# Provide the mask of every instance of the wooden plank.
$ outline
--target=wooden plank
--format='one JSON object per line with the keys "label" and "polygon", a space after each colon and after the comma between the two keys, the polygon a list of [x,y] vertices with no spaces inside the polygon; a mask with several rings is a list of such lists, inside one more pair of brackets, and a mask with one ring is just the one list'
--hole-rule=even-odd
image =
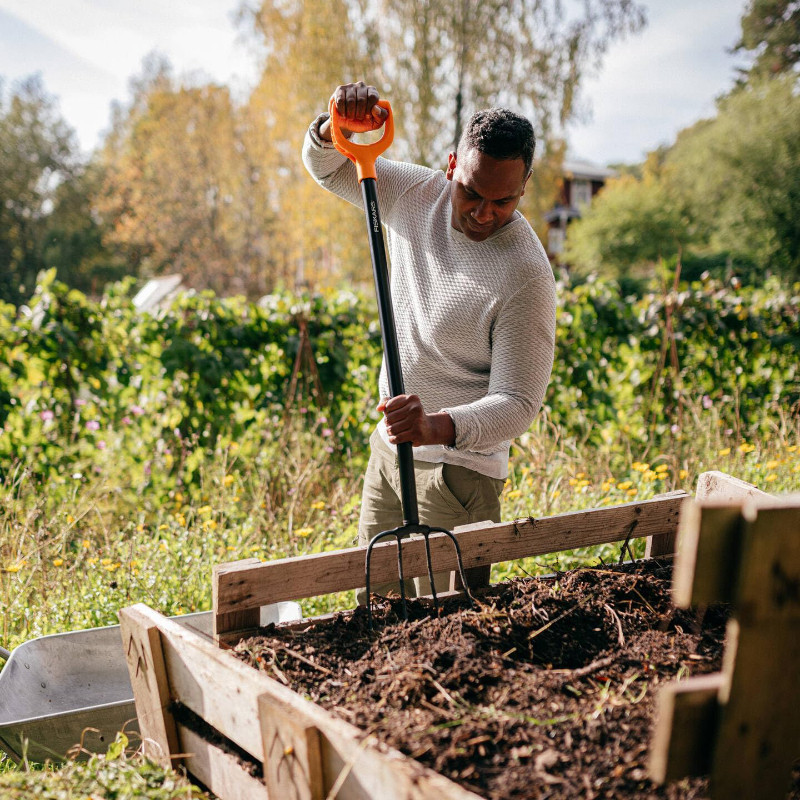
{"label": "wooden plank", "polygon": [[742,626],[759,624],[763,621],[778,623],[782,620],[800,620],[800,494],[792,497],[771,498],[767,501],[759,500],[757,504],[748,502],[742,513],[747,520],[743,531],[742,560],[747,569],[741,569],[734,599],[736,618]]}
{"label": "wooden plank", "polygon": [[[676,548],[677,536],[677,530],[671,530],[647,537],[644,558],[669,558],[674,556]],[[686,493],[680,490],[669,492],[658,495],[656,499],[668,499],[674,497],[686,497]]]}
{"label": "wooden plank", "polygon": [[268,695],[284,706],[300,724],[319,729],[324,786],[338,787],[336,796],[340,800],[368,800],[379,797],[383,800],[480,800],[477,795],[463,789],[448,779],[389,748],[378,749],[375,742],[352,725],[304,699],[286,687],[220,649],[204,638],[144,606],[141,612],[160,630],[164,651],[164,658],[172,698],[182,703],[239,746],[259,760],[263,758],[264,745],[259,718],[260,697]]}
{"label": "wooden plank", "polygon": [[797,619],[777,622],[761,622],[756,626],[738,626],[738,645],[732,660],[726,648],[726,668],[730,675],[730,689],[728,701],[722,710],[711,776],[713,800],[734,800],[749,797],[765,800],[784,800],[788,791],[793,763],[800,755],[800,624]]}
{"label": "wooden plank", "polygon": [[699,476],[694,498],[699,502],[711,501],[715,503],[726,503],[740,501],[747,498],[770,497],[768,493],[764,492],[753,485],[728,474],[718,471],[706,471]]}
{"label": "wooden plank", "polygon": [[713,749],[719,718],[720,703],[719,695],[727,683],[727,677],[721,673],[713,673],[667,684],[660,689],[657,700],[656,723],[652,737],[648,768],[651,779],[658,783],[679,779],[688,776],[707,775],[711,770]]}
{"label": "wooden plank", "polygon": [[[227,643],[219,637],[228,631],[245,630],[254,630],[258,628],[260,623],[260,609],[255,607],[234,609],[223,613],[214,614],[212,618],[212,633],[219,643]],[[218,608],[218,600],[217,596],[218,586],[216,579],[212,583],[212,608]],[[260,564],[260,560],[256,558],[242,559],[238,563],[254,566]]]}
{"label": "wooden plank", "polygon": [[132,688],[134,692],[135,705],[145,756],[165,767],[175,766],[173,762],[179,752],[178,739],[174,719],[169,712],[170,698],[168,681],[164,661],[160,632],[147,607],[141,604],[119,611],[122,640]]}
{"label": "wooden plank", "polygon": [[235,756],[210,743],[186,726],[178,723],[177,728],[182,750],[185,754],[184,765],[188,773],[218,797],[222,798],[248,800],[270,800],[270,795],[266,786],[261,780],[242,768]]}
{"label": "wooden plank", "polygon": [[[619,506],[568,513],[541,519],[528,518],[511,522],[480,523],[458,527],[453,531],[461,547],[465,568],[473,567],[588,546],[659,534],[676,530],[680,505],[688,495],[682,493],[673,497],[624,504]],[[219,565],[214,568],[215,613],[219,615],[238,610],[257,607],[284,600],[293,600],[363,587],[366,546],[255,564],[250,560]],[[396,542],[385,542],[374,547],[371,567],[375,584],[397,580]],[[427,574],[424,540],[410,540],[402,545],[405,577],[414,577]],[[435,533],[430,538],[432,560],[435,573],[456,569],[454,549],[447,536]]]}
{"label": "wooden plank", "polygon": [[264,749],[263,761],[265,782],[272,797],[288,800],[324,800],[326,793],[323,786],[323,779],[320,732],[316,726],[310,725],[298,718],[291,708],[270,694],[259,696],[259,711]]}

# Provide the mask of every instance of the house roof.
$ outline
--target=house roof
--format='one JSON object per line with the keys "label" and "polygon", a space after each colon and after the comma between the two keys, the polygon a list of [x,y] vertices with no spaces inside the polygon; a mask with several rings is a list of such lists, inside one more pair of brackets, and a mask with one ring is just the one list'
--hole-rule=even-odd
{"label": "house roof", "polygon": [[182,276],[177,274],[150,279],[133,299],[133,303],[138,311],[151,311],[163,303],[168,302],[177,294],[182,282]]}
{"label": "house roof", "polygon": [[573,179],[595,180],[602,181],[617,175],[615,170],[599,166],[590,162],[576,159],[565,159],[562,166],[562,171],[565,177]]}

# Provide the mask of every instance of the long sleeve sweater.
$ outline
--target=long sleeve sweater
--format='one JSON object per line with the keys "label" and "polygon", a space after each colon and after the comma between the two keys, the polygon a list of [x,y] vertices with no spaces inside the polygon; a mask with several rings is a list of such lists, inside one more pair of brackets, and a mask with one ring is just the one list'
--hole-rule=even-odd
{"label": "long sleeve sweater", "polygon": [[[441,171],[380,158],[376,162],[376,185],[381,216],[387,232],[387,248],[391,266],[390,284],[405,392],[418,395],[426,412],[446,411],[453,420],[456,434],[454,446],[432,445],[414,447],[414,459],[457,464],[498,479],[507,477],[510,440],[526,431],[539,411],[549,381],[554,355],[556,297],[553,273],[541,242],[520,213],[483,242],[473,242],[451,225],[450,183]],[[363,209],[363,201],[354,165],[319,135],[319,124],[328,116],[324,113],[313,122],[304,141],[303,161],[313,178],[324,188]],[[385,360],[379,378],[380,396],[389,397]],[[388,437],[382,419],[378,430],[388,445]]]}

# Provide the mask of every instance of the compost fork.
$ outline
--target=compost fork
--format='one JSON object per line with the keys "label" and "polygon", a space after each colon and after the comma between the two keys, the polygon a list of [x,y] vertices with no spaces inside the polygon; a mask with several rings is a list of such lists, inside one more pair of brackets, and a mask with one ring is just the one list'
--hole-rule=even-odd
{"label": "compost fork", "polygon": [[[387,112],[383,136],[377,142],[370,144],[357,144],[347,139],[341,131],[342,118],[338,113],[333,97],[329,104],[332,140],[337,150],[354,162],[362,191],[383,343],[390,393],[392,397],[405,393],[389,286],[386,255],[377,196],[375,163],[378,156],[386,150],[392,142],[394,133],[393,115],[389,101],[381,100],[377,104]],[[397,539],[398,572],[404,619],[408,619],[402,557],[402,538],[418,533],[424,537],[428,571],[435,613],[440,613],[433,572],[429,538],[432,533],[442,533],[449,537],[455,548],[459,574],[468,599],[472,601],[463,565],[461,550],[457,540],[449,530],[420,523],[417,503],[412,443],[406,442],[397,445],[403,519],[401,526],[380,533],[372,539],[367,548],[365,563],[366,603],[368,627],[372,629],[370,564],[373,547],[382,539],[393,536]],[[362,133],[374,129],[371,124],[345,119],[348,129]]]}

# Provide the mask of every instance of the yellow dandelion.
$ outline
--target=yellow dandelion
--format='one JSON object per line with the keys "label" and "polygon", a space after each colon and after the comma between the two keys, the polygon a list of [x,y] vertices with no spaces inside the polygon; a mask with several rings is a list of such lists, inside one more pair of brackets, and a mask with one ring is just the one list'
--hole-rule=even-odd
{"label": "yellow dandelion", "polygon": [[120,562],[116,562],[106,565],[105,564],[105,569],[110,572],[114,572],[115,571],[121,567],[121,563]]}
{"label": "yellow dandelion", "polygon": [[234,451],[239,449],[239,445],[238,442],[231,442],[230,447],[230,449]]}
{"label": "yellow dandelion", "polygon": [[177,492],[175,495],[175,502],[179,504],[183,502],[184,498],[183,494],[181,492]]}
{"label": "yellow dandelion", "polygon": [[578,479],[574,478],[570,478],[568,482],[570,486],[575,486],[579,483]]}
{"label": "yellow dandelion", "polygon": [[580,479],[584,479],[586,476],[584,472],[578,472],[575,477],[580,480]]}
{"label": "yellow dandelion", "polygon": [[787,445],[786,450],[789,452],[794,452],[797,450],[797,446],[795,445]]}
{"label": "yellow dandelion", "polygon": [[253,546],[249,548],[249,552],[254,553],[258,552],[262,549],[261,548],[260,546]]}
{"label": "yellow dandelion", "polygon": [[229,545],[226,548],[226,550],[230,552],[234,552],[236,549],[236,547]]}
{"label": "yellow dandelion", "polygon": [[629,496],[633,496],[637,494],[639,490],[635,487],[634,487],[627,490],[626,493]]}
{"label": "yellow dandelion", "polygon": [[554,490],[552,494],[552,498],[554,499],[558,498],[561,494],[562,493],[561,490],[557,490]]}
{"label": "yellow dandelion", "polygon": [[732,448],[728,447],[727,448],[723,448],[718,451],[718,455],[721,456],[726,456],[730,454],[731,453],[731,449]]}
{"label": "yellow dandelion", "polygon": [[634,470],[643,473],[649,469],[649,464],[642,462],[636,461],[630,466]]}
{"label": "yellow dandelion", "polygon": [[145,528],[146,527],[142,524],[138,524],[136,529],[139,533],[144,532]]}
{"label": "yellow dandelion", "polygon": [[778,477],[776,473],[771,473],[765,477],[765,481],[768,482],[773,482],[777,480]]}
{"label": "yellow dandelion", "polygon": [[304,538],[307,537],[313,533],[313,528],[309,527],[305,527],[295,530],[296,535]]}
{"label": "yellow dandelion", "polygon": [[158,526],[158,530],[161,531],[165,530],[169,527],[168,526],[167,524],[162,524]]}
{"label": "yellow dandelion", "polygon": [[100,562],[103,566],[107,566],[113,562],[110,558],[102,558]]}
{"label": "yellow dandelion", "polygon": [[134,559],[129,562],[129,566],[132,568],[138,568],[139,564],[139,562],[135,559]]}
{"label": "yellow dandelion", "polygon": [[325,508],[325,503],[322,501],[318,501],[312,504],[312,509],[317,510],[321,510]]}
{"label": "yellow dandelion", "polygon": [[771,470],[776,468],[781,463],[777,460],[771,460],[766,463],[766,468]]}
{"label": "yellow dandelion", "polygon": [[163,541],[162,540],[159,544],[159,550],[163,552],[167,552],[168,550],[167,544]]}
{"label": "yellow dandelion", "polygon": [[92,566],[96,565],[98,563],[99,559],[99,558],[95,556],[96,557],[91,557],[87,559],[88,564]]}
{"label": "yellow dandelion", "polygon": [[752,452],[756,449],[754,445],[746,442],[744,442],[738,446],[737,450],[743,454],[746,454]]}
{"label": "yellow dandelion", "polygon": [[237,494],[232,498],[232,502],[237,503],[241,500],[240,496]]}
{"label": "yellow dandelion", "polygon": [[22,565],[20,563],[16,563],[9,566],[5,568],[7,573],[14,573],[18,572],[21,568]]}
{"label": "yellow dandelion", "polygon": [[57,567],[62,566],[64,562],[62,558],[55,558],[53,561],[53,565]]}
{"label": "yellow dandelion", "polygon": [[223,479],[223,485],[227,487],[231,485],[234,481],[235,480],[233,475],[226,475]]}
{"label": "yellow dandelion", "polygon": [[521,490],[517,489],[509,492],[507,494],[508,499],[515,499],[520,498],[522,494]]}
{"label": "yellow dandelion", "polygon": [[71,514],[67,514],[66,518],[66,522],[69,524],[71,524],[75,521],[73,516]]}
{"label": "yellow dandelion", "polygon": [[184,515],[183,514],[179,514],[177,518],[178,522],[182,527],[186,527],[186,519]]}
{"label": "yellow dandelion", "polygon": [[679,472],[679,479],[683,480],[684,479],[688,477],[688,471],[685,469],[681,469]]}
{"label": "yellow dandelion", "polygon": [[213,509],[210,505],[203,505],[198,509],[198,513],[203,515],[211,513]]}
{"label": "yellow dandelion", "polygon": [[632,487],[632,481],[623,481],[625,482],[618,483],[617,486],[618,489],[623,491],[628,490]]}
{"label": "yellow dandelion", "polygon": [[651,482],[662,477],[656,471],[648,469],[644,471],[642,475],[642,479],[646,482]]}
{"label": "yellow dandelion", "polygon": [[655,472],[659,473],[663,473],[668,471],[669,470],[669,466],[665,463],[661,463],[655,467]]}
{"label": "yellow dandelion", "polygon": [[213,520],[207,520],[203,522],[203,528],[207,530],[215,530],[217,527],[217,522]]}
{"label": "yellow dandelion", "polygon": [[82,545],[84,549],[90,549],[91,547],[91,542],[87,539],[83,539],[82,541]]}

